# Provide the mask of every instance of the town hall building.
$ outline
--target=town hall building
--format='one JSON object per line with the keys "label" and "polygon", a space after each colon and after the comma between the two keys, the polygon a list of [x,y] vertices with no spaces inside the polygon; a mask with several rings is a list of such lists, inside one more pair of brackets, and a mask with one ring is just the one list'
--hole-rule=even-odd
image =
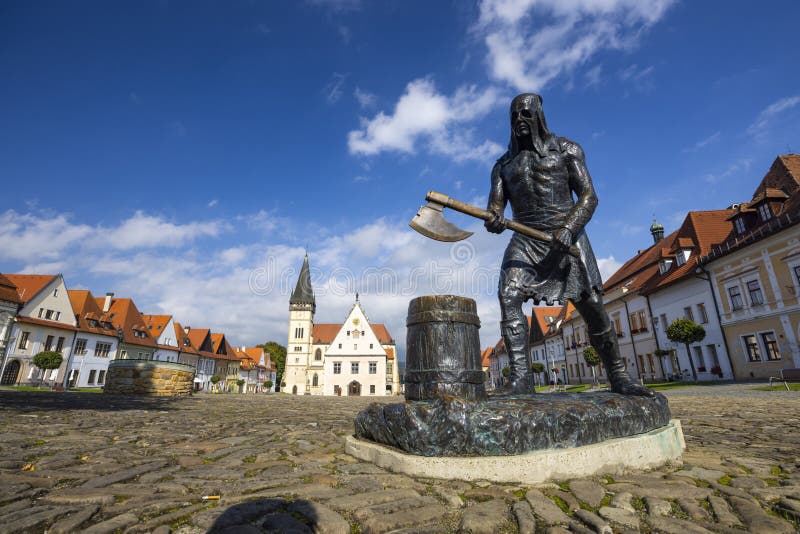
{"label": "town hall building", "polygon": [[306,254],[295,290],[290,297],[290,312],[287,351],[282,387],[282,391],[296,395],[369,396],[394,395],[399,393],[399,374],[395,342],[383,324],[371,324],[357,296],[343,324],[314,324],[316,305],[310,278],[308,259]]}

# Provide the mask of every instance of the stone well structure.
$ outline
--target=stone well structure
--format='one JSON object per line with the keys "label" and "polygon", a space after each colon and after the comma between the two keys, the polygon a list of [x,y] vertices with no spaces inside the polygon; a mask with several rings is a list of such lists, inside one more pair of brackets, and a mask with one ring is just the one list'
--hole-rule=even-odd
{"label": "stone well structure", "polygon": [[165,396],[186,396],[191,395],[195,371],[194,367],[188,365],[169,362],[144,360],[112,360],[109,365],[104,389],[104,393],[134,395]]}

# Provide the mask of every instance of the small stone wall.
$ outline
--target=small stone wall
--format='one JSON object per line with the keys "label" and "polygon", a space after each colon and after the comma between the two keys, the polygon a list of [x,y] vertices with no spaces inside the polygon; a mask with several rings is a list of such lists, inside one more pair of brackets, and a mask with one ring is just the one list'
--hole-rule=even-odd
{"label": "small stone wall", "polygon": [[159,361],[133,360],[111,360],[108,368],[104,393],[132,395],[167,396],[189,396],[192,392],[195,368],[188,365]]}

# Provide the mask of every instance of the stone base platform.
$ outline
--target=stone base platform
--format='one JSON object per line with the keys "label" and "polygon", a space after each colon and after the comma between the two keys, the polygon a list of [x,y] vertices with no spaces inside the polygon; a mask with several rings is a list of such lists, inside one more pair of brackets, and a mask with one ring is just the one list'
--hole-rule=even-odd
{"label": "stone base platform", "polygon": [[679,419],[672,419],[666,426],[638,435],[610,440],[580,447],[538,451],[512,456],[454,457],[428,457],[408,454],[389,447],[350,436],[346,438],[345,451],[356,458],[373,463],[390,471],[413,476],[471,481],[483,480],[504,483],[538,484],[554,480],[564,480],[606,473],[617,474],[632,470],[652,469],[679,459],[686,446]]}
{"label": "stone base platform", "polygon": [[396,448],[407,453],[425,456],[490,456],[519,455],[535,451],[572,448],[645,433],[667,426],[671,418],[667,398],[660,394],[651,397],[629,396],[608,392],[524,395],[495,395],[484,401],[472,402],[449,396],[428,401],[414,401],[392,404],[371,404],[355,417],[355,437]]}

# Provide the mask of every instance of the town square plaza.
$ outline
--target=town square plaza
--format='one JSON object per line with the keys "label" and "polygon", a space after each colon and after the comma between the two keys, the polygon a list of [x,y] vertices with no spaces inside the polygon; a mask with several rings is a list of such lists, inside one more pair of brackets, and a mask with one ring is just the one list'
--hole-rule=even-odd
{"label": "town square plaza", "polygon": [[590,478],[559,480],[535,487],[514,484],[422,478],[393,473],[345,454],[345,438],[353,433],[353,417],[376,398],[269,395],[203,395],[174,399],[74,393],[0,391],[0,532],[320,532],[324,533],[379,532],[671,532],[683,534],[705,532],[797,532],[800,512],[800,391],[757,391],[757,384],[725,384],[665,389],[674,417],[682,422],[687,448],[681,460],[650,472],[610,473]]}

